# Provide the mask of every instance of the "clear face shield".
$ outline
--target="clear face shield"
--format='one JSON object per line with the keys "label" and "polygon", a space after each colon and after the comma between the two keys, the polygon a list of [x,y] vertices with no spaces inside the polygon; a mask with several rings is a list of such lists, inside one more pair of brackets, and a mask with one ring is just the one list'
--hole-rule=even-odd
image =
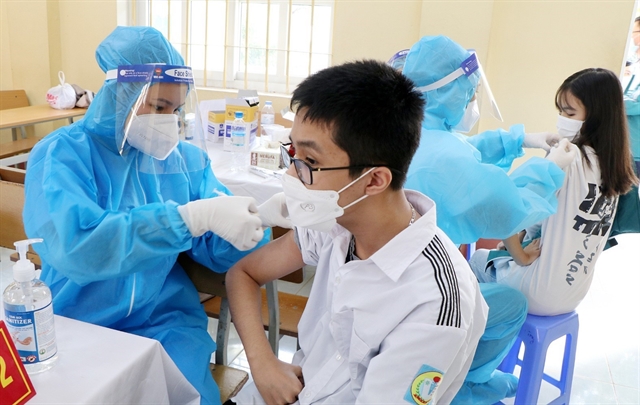
{"label": "clear face shield", "polygon": [[184,66],[157,64],[119,66],[117,70],[116,123],[116,144],[121,155],[126,159],[135,159],[140,171],[155,174],[167,174],[201,170],[206,166],[206,145],[191,68]]}
{"label": "clear face shield", "polygon": [[408,54],[410,50],[409,49],[405,49],[400,51],[395,54],[387,61],[387,65],[388,65],[397,70],[401,72],[402,72],[406,60],[407,54]]}
{"label": "clear face shield", "polygon": [[424,93],[430,91],[440,88],[464,75],[469,76],[476,72],[480,75],[482,86],[488,97],[491,108],[491,114],[498,120],[503,121],[501,114],[487,80],[486,76],[478,59],[475,51],[469,50],[471,55],[461,63],[459,68],[454,71],[443,78],[431,84],[417,88],[417,90]]}

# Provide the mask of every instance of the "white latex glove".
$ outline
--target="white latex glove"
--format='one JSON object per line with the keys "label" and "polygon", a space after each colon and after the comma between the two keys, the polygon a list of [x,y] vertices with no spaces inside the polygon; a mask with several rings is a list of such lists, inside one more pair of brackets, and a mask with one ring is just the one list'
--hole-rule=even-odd
{"label": "white latex glove", "polygon": [[539,148],[548,151],[550,150],[552,146],[556,145],[563,137],[559,134],[547,132],[542,132],[540,133],[526,133],[524,136],[523,147],[528,148]]}
{"label": "white latex glove", "polygon": [[198,238],[209,230],[227,241],[240,250],[247,250],[256,246],[263,236],[263,231],[255,201],[252,197],[228,196],[221,196],[212,198],[197,200],[178,207],[179,213],[193,236]]}
{"label": "white latex glove", "polygon": [[578,150],[577,146],[573,145],[567,138],[560,140],[557,146],[552,148],[550,152],[545,158],[553,162],[557,165],[562,169],[566,168],[575,158]]}
{"label": "white latex glove", "polygon": [[284,228],[292,228],[291,221],[287,218],[288,214],[284,192],[281,192],[274,195],[262,204],[258,206],[259,216],[262,221],[262,226],[267,227],[278,226]]}

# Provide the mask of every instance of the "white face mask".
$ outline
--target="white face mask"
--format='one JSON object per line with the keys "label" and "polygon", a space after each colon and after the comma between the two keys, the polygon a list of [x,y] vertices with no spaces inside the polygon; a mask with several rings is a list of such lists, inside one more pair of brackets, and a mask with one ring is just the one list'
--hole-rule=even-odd
{"label": "white face mask", "polygon": [[282,184],[290,220],[294,226],[302,227],[324,232],[328,232],[336,225],[336,219],[344,214],[344,210],[354,205],[369,196],[364,195],[344,207],[338,205],[339,194],[346,189],[361,179],[376,168],[372,168],[338,191],[328,190],[318,190],[308,189],[298,178],[285,173],[282,177]]}
{"label": "white face mask", "polygon": [[165,160],[178,144],[179,139],[178,116],[174,114],[145,114],[143,115],[134,115],[125,131],[125,136],[129,144],[140,151],[159,160]]}
{"label": "white face mask", "polygon": [[469,103],[461,120],[457,125],[453,127],[453,130],[460,132],[466,133],[470,132],[473,127],[479,119],[480,115],[477,98]]}
{"label": "white face mask", "polygon": [[563,115],[558,115],[556,127],[559,135],[560,135],[571,140],[578,134],[584,122],[584,121],[577,120],[562,116]]}

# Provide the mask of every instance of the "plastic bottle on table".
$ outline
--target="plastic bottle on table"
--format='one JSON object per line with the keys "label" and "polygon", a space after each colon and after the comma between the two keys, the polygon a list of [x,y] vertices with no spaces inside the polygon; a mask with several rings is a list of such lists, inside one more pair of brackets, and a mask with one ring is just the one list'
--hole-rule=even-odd
{"label": "plastic bottle on table", "polygon": [[42,239],[29,239],[14,243],[21,259],[13,267],[14,282],[8,285],[3,294],[3,299],[6,325],[28,374],[35,374],[50,369],[58,358],[54,322],[54,317],[51,292],[48,286],[36,277],[34,264],[28,260],[26,254],[30,243],[42,242]]}
{"label": "plastic bottle on table", "polygon": [[196,118],[194,113],[190,113],[185,115],[185,140],[190,141],[194,139],[195,131],[195,118]]}
{"label": "plastic bottle on table", "polygon": [[[265,101],[265,105],[261,111],[261,136],[270,137],[265,130],[265,125],[273,125],[275,122],[275,112],[272,106],[272,101]],[[263,138],[263,140],[267,140],[267,138]]]}
{"label": "plastic bottle on table", "polygon": [[231,126],[231,135],[230,137],[232,154],[232,160],[231,171],[246,171],[249,165],[250,155],[248,140],[247,127],[243,118],[244,114],[240,111],[235,111],[235,119]]}

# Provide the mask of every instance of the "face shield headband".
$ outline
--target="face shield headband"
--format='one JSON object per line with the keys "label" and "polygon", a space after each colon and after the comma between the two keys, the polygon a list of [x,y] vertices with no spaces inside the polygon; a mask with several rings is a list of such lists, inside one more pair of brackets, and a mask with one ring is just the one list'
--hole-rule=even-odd
{"label": "face shield headband", "polygon": [[438,89],[450,83],[464,75],[468,77],[469,76],[477,71],[481,77],[482,83],[486,91],[490,101],[491,109],[491,114],[498,120],[503,121],[501,114],[489,85],[486,76],[478,59],[475,51],[471,50],[470,49],[471,55],[460,64],[460,67],[441,79],[435,82],[425,86],[418,87],[417,90],[424,93]]}
{"label": "face shield headband", "polygon": [[[119,153],[126,159],[136,159],[140,171],[152,173],[173,173],[200,170],[206,165],[206,145],[191,68],[183,66],[156,64],[118,66],[117,70],[107,71],[107,80],[116,78],[117,82],[116,107],[116,143]],[[185,144],[190,144],[199,148],[200,152]],[[188,161],[185,153],[189,154]]]}

